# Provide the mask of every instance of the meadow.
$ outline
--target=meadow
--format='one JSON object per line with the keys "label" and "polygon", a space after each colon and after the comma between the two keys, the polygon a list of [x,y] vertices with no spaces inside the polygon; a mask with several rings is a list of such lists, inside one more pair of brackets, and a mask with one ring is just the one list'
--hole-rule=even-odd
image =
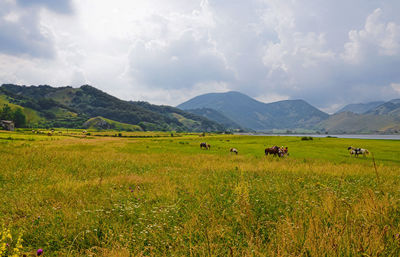
{"label": "meadow", "polygon": [[[77,130],[49,135],[28,132],[0,132],[0,227],[0,249],[5,242],[9,244],[6,251],[11,255],[19,237],[23,240],[19,252],[35,257],[37,249],[43,249],[44,256],[400,256],[400,142],[392,140],[372,140],[325,138],[302,140],[298,137],[264,137],[206,134],[186,134],[159,132],[92,132],[88,136]],[[264,149],[273,145],[288,146],[290,155],[283,158],[264,155]],[[366,157],[351,158],[346,148],[350,145],[369,149],[372,154]],[[211,144],[211,150],[200,150],[200,141]],[[239,155],[229,154],[230,147],[237,147]]]}

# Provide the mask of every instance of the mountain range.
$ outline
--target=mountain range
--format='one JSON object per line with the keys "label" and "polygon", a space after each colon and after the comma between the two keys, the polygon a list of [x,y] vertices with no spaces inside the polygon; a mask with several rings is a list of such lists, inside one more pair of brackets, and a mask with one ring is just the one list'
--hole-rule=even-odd
{"label": "mountain range", "polygon": [[313,128],[321,121],[327,119],[329,115],[317,109],[303,100],[288,100],[271,103],[266,104],[258,101],[248,96],[238,92],[228,92],[226,93],[211,93],[198,96],[177,106],[180,109],[192,112],[202,108],[208,108],[219,112],[227,118],[238,124],[240,127],[258,131],[265,131],[275,129]]}
{"label": "mountain range", "polygon": [[[233,129],[240,128],[244,128],[257,131],[289,130],[301,131],[305,129],[317,132],[332,133],[400,133],[400,99],[395,99],[388,102],[376,102],[357,104],[351,104],[346,106],[336,113],[332,115],[323,112],[314,107],[303,100],[292,100],[280,101],[272,103],[262,103],[243,94],[238,92],[229,92],[225,93],[213,93],[201,95],[193,98],[177,106],[183,110],[205,116]],[[219,116],[213,113],[213,116],[209,115],[210,111],[205,112],[204,108],[211,109],[215,112],[220,112]],[[230,125],[224,120],[232,120],[236,125]]]}
{"label": "mountain range", "polygon": [[132,130],[195,131],[252,131],[269,132],[277,130],[304,131],[327,133],[400,133],[400,99],[396,99],[386,102],[375,102],[349,105],[332,115],[323,112],[303,100],[288,100],[271,103],[263,103],[239,92],[213,93],[206,94],[195,97],[175,107],[163,105],[155,105],[145,102],[124,101],[117,98],[88,85],[84,85],[78,88],[66,87],[52,87],[47,85],[35,86],[21,86],[10,84],[2,84],[0,88],[0,107],[7,103],[13,110],[21,109],[26,117],[27,127],[54,127]]}
{"label": "mountain range", "polygon": [[394,99],[392,100],[387,102],[365,112],[367,114],[384,115],[388,115],[394,117],[400,117],[400,99]]}
{"label": "mountain range", "polygon": [[350,104],[346,106],[333,115],[332,115],[326,120],[320,123],[317,127],[324,130],[337,133],[400,133],[400,99],[394,99],[387,102],[382,101],[356,104]]}
{"label": "mountain range", "polygon": [[224,126],[226,128],[230,128],[228,129],[239,131],[246,130],[240,125],[220,112],[210,108],[196,108],[198,109],[194,109],[186,110],[186,111],[194,114],[202,116],[206,118],[217,122]]}
{"label": "mountain range", "polygon": [[349,104],[343,107],[343,108],[336,112],[336,114],[344,112],[351,112],[357,114],[362,114],[379,106],[385,103],[384,101],[373,101],[375,102],[361,103],[353,104]]}
{"label": "mountain range", "polygon": [[78,88],[66,87],[52,87],[47,85],[35,86],[21,86],[10,84],[3,84],[0,88],[0,105],[8,104],[13,108],[21,108],[26,116],[27,120],[27,125],[31,127],[61,127],[78,128],[83,127],[114,128],[127,128],[131,130],[200,131],[223,131],[224,127],[216,122],[195,114],[183,111],[175,107],[153,105],[146,102],[138,102],[124,101],[119,99],[88,85],[85,85]]}

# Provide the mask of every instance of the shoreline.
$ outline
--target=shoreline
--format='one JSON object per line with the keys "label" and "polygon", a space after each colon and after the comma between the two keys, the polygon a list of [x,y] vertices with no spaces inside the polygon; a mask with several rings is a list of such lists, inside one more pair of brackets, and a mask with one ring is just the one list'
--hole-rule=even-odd
{"label": "shoreline", "polygon": [[360,139],[366,139],[385,140],[400,140],[400,135],[392,134],[311,134],[305,134],[307,133],[301,134],[285,134],[277,133],[279,134],[265,133],[233,133],[236,135],[260,136],[287,136],[298,137],[302,137],[309,136],[307,137],[326,138],[339,138]]}

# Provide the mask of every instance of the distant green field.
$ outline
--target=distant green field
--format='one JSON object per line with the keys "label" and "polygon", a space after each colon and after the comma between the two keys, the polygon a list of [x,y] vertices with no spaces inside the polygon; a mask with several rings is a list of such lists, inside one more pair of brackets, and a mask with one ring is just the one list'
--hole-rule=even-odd
{"label": "distant green field", "polygon": [[[321,138],[304,141],[299,137],[266,137],[227,135],[160,132],[132,132],[67,130],[42,131],[38,134],[22,130],[18,132],[0,131],[0,223],[11,230],[13,240],[0,237],[0,249],[4,242],[9,243],[9,253],[13,251],[18,235],[22,235],[22,252],[32,257],[38,248],[43,249],[46,256],[286,256],[400,256],[400,142],[393,140],[372,140]],[[283,158],[265,156],[264,149],[275,145],[288,147],[290,155]],[[368,157],[350,157],[347,146],[367,148],[371,153]],[[201,141],[211,144],[211,150],[200,150]],[[239,150],[238,156],[229,152],[231,146]]]}

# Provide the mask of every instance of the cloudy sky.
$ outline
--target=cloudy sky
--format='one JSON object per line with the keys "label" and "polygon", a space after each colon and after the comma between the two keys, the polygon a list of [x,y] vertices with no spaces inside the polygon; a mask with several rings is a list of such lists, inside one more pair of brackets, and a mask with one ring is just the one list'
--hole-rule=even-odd
{"label": "cloudy sky", "polygon": [[77,86],[89,84],[124,100],[143,100],[158,104],[176,105],[197,95],[212,92],[239,91],[265,102],[289,99],[303,99],[325,111],[332,112],[345,104],[378,100],[388,100],[400,97],[400,0],[238,0],[112,0],[0,0],[0,83],[11,83],[28,85]]}

